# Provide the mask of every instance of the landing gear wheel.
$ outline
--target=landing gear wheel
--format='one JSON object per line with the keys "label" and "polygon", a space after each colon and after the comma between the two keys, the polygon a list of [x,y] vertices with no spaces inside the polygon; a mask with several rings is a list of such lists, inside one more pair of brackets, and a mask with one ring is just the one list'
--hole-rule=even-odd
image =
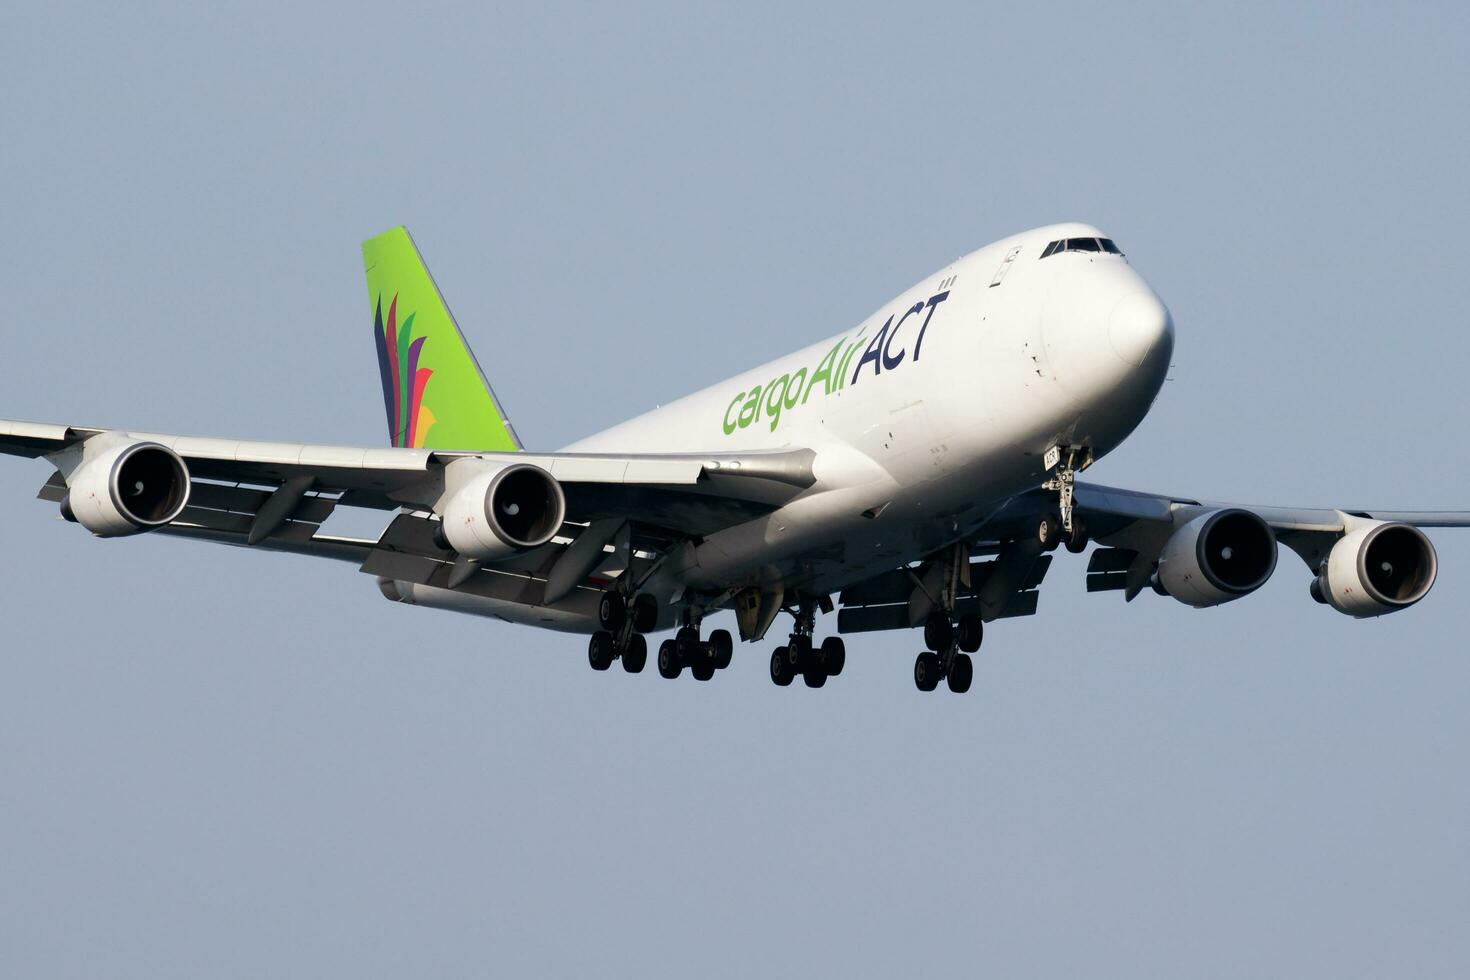
{"label": "landing gear wheel", "polygon": [[821,688],[826,682],[828,675],[824,669],[819,665],[814,665],[803,672],[803,677],[806,685],[810,688]]}
{"label": "landing gear wheel", "polygon": [[795,634],[790,639],[788,645],[782,649],[786,651],[787,661],[793,674],[802,671],[811,658],[811,637]]}
{"label": "landing gear wheel", "polygon": [[682,662],[690,667],[693,674],[697,680],[706,681],[712,678],[717,668],[714,651],[711,644],[700,640],[698,630],[692,627],[684,627],[679,630],[675,640],[676,648]]}
{"label": "landing gear wheel", "polygon": [[713,657],[700,652],[691,663],[691,672],[695,679],[702,682],[712,679],[716,671],[716,667]]}
{"label": "landing gear wheel", "polygon": [[660,675],[667,679],[676,679],[682,671],[683,665],[675,640],[664,640],[660,646],[657,660],[657,664]]}
{"label": "landing gear wheel", "polygon": [[733,650],[733,639],[729,632],[723,629],[711,631],[709,643],[713,651],[716,668],[721,669],[728,668],[732,660]]}
{"label": "landing gear wheel", "polygon": [[941,669],[939,658],[935,653],[927,651],[919,654],[915,661],[914,672],[914,679],[918,690],[927,692],[935,690],[940,679]]}
{"label": "landing gear wheel", "polygon": [[609,668],[613,660],[615,643],[612,634],[604,629],[594,632],[589,642],[588,657],[591,667],[595,670],[604,671]]}
{"label": "landing gear wheel", "polygon": [[826,674],[833,677],[840,675],[845,665],[845,642],[839,637],[832,636],[823,640],[821,647],[821,663]]}
{"label": "landing gear wheel", "polygon": [[646,638],[640,634],[634,633],[628,638],[627,647],[624,651],[621,659],[624,670],[629,673],[638,673],[642,671],[646,663],[648,651]]}
{"label": "landing gear wheel", "polygon": [[937,651],[947,651],[951,646],[953,639],[953,627],[948,617],[945,613],[937,611],[930,614],[926,619],[924,627],[924,637],[926,645],[931,649]]}
{"label": "landing gear wheel", "polygon": [[599,603],[598,614],[599,625],[605,630],[611,633],[615,633],[621,629],[627,620],[627,605],[624,596],[616,592],[607,591],[602,593]]}
{"label": "landing gear wheel", "polygon": [[770,661],[770,673],[772,681],[779,686],[789,686],[792,682],[794,674],[789,665],[788,658],[788,648],[783,646],[775,648]]}
{"label": "landing gear wheel", "polygon": [[961,653],[955,656],[947,678],[950,690],[955,693],[964,693],[969,690],[973,679],[973,662],[969,655]]}
{"label": "landing gear wheel", "polygon": [[652,595],[640,594],[634,598],[632,605],[632,615],[634,630],[640,633],[650,633],[657,627],[658,611],[658,603]]}
{"label": "landing gear wheel", "polygon": [[976,613],[968,613],[960,617],[957,636],[959,649],[966,653],[974,653],[980,649],[983,639],[983,622],[980,615]]}
{"label": "landing gear wheel", "polygon": [[691,627],[683,627],[676,632],[674,642],[681,662],[686,665],[692,665],[701,658],[701,645],[698,631]]}
{"label": "landing gear wheel", "polygon": [[1038,525],[1037,538],[1042,550],[1046,552],[1054,551],[1060,543],[1062,534],[1062,528],[1060,520],[1052,515],[1046,515],[1041,518]]}
{"label": "landing gear wheel", "polygon": [[1089,543],[1089,537],[1085,527],[1079,518],[1074,515],[1072,532],[1066,537],[1065,546],[1070,553],[1079,554],[1085,551]]}

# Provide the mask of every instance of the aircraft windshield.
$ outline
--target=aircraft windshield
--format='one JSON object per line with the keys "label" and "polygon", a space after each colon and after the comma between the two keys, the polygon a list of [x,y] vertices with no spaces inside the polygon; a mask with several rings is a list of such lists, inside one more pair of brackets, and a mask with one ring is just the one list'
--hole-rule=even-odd
{"label": "aircraft windshield", "polygon": [[1057,253],[1066,251],[1081,252],[1104,252],[1117,255],[1123,254],[1113,241],[1107,238],[1072,238],[1050,242],[1040,257],[1044,258]]}

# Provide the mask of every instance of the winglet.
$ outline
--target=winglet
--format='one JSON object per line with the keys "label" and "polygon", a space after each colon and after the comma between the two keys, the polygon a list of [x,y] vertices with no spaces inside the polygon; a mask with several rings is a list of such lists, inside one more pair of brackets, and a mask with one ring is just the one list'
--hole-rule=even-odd
{"label": "winglet", "polygon": [[362,247],[370,300],[374,313],[374,328],[390,442],[393,446],[453,450],[517,451],[523,448],[405,227],[399,226],[364,242]]}

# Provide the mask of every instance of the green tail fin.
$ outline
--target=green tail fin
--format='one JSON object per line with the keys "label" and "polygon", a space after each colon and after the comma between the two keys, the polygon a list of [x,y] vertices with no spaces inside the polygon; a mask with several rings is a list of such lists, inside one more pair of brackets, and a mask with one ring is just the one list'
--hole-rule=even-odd
{"label": "green tail fin", "polygon": [[399,226],[364,242],[362,247],[370,300],[374,311],[374,327],[390,440],[392,446],[453,450],[517,451],[523,448],[405,227]]}

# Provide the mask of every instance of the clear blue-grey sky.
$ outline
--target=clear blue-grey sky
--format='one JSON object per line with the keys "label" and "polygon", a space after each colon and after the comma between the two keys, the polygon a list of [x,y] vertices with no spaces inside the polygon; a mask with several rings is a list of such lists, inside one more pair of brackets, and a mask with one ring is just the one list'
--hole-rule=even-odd
{"label": "clear blue-grey sky", "polygon": [[[1074,218],[1106,228],[1171,306],[1178,328],[1173,378],[1137,435],[1090,474],[1105,482],[1227,499],[1315,505],[1470,508],[1465,451],[1470,18],[1463,5],[1029,4],[884,7],[528,5],[522,11],[364,5],[239,7],[20,4],[0,31],[0,272],[5,367],[0,416],[283,440],[380,444],[384,429],[358,241],[398,222],[409,224],[526,441],[548,449],[846,326],[954,256],[1025,227]],[[1462,977],[1470,973],[1470,670],[1461,615],[1470,603],[1470,532],[1439,532],[1440,586],[1415,610],[1355,623],[1309,601],[1306,570],[1290,555],[1260,594],[1216,611],[1083,592],[1083,562],[1060,555],[1036,617],[993,626],[969,696],[917,694],[909,677],[917,636],[855,637],[845,674],[819,692],[770,685],[763,645],[709,684],[588,670],[583,640],[390,604],[352,567],[153,538],[95,542],[34,499],[45,465],[0,459],[0,975],[9,977],[588,976]]]}

